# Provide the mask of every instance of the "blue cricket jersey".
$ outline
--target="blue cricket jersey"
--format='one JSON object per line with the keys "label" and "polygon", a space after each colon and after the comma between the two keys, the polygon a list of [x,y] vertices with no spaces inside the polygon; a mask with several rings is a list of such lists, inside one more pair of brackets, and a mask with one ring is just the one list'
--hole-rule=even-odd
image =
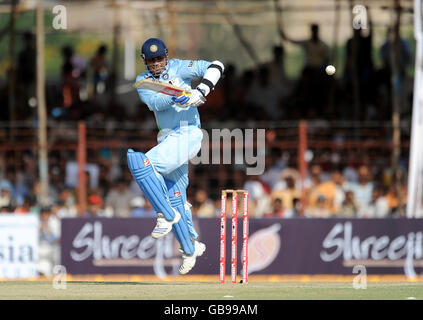
{"label": "blue cricket jersey", "polygon": [[[175,129],[179,127],[182,120],[190,125],[194,125],[200,128],[201,126],[199,114],[197,107],[181,108],[171,100],[171,96],[155,92],[151,90],[137,88],[140,99],[147,105],[150,110],[154,112],[156,120],[159,130],[168,129]],[[188,60],[170,59],[160,77],[156,78],[148,71],[137,76],[136,81],[147,79],[152,79],[173,84],[174,85],[186,89],[191,89],[191,78],[202,78],[211,62],[200,60]]]}

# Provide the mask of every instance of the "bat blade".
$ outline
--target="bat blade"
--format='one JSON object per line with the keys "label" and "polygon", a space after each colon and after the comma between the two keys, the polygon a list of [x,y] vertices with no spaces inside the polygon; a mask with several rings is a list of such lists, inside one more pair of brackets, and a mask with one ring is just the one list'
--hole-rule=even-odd
{"label": "bat blade", "polygon": [[183,89],[168,83],[156,81],[148,79],[144,79],[144,80],[137,81],[133,86],[136,88],[146,89],[172,96],[178,96],[187,92]]}

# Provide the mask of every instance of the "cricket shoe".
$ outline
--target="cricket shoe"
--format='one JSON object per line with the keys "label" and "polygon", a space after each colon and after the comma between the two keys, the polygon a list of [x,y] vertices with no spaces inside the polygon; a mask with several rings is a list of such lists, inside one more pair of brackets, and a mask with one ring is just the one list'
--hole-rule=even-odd
{"label": "cricket shoe", "polygon": [[156,239],[160,238],[164,236],[169,233],[172,229],[172,225],[176,223],[180,220],[181,216],[181,215],[178,211],[174,210],[175,214],[174,219],[171,221],[167,221],[162,213],[158,213],[157,216],[158,214],[157,222],[155,227],[151,234],[152,237]]}
{"label": "cricket shoe", "polygon": [[206,248],[205,244],[200,242],[196,240],[194,240],[194,246],[195,250],[193,255],[187,255],[184,253],[182,254],[183,262],[179,269],[179,273],[182,274],[187,274],[194,266],[196,262],[196,258],[200,256],[205,252]]}

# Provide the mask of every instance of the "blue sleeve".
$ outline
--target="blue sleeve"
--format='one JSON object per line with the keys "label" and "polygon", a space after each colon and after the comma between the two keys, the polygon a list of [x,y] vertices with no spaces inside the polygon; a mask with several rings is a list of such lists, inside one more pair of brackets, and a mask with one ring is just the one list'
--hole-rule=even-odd
{"label": "blue sleeve", "polygon": [[[146,89],[143,89],[137,88],[137,91],[140,98],[148,107],[151,111],[162,111],[167,109],[171,107],[174,103],[171,98],[171,96],[166,95],[154,92],[154,91]],[[142,79],[146,77],[139,75],[136,79],[136,81],[142,80]]]}
{"label": "blue sleeve", "polygon": [[137,91],[141,100],[146,104],[151,111],[162,111],[171,108],[174,103],[171,98],[171,96],[159,93],[157,93],[151,90],[145,89],[141,89],[137,88]]}
{"label": "blue sleeve", "polygon": [[178,73],[181,78],[185,79],[198,78],[202,78],[204,75],[207,69],[211,64],[212,63],[204,60],[179,60],[179,68]]}

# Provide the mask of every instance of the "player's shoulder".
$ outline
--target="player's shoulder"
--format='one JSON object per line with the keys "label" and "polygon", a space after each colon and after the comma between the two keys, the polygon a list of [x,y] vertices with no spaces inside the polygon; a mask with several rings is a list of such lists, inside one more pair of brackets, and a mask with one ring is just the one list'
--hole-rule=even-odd
{"label": "player's shoulder", "polygon": [[138,81],[147,79],[151,77],[151,74],[149,72],[146,72],[138,74],[136,78],[136,82]]}
{"label": "player's shoulder", "polygon": [[210,64],[210,62],[203,60],[185,59],[181,59],[173,58],[169,60],[169,63],[170,67],[179,67],[181,66],[190,68],[195,64],[203,63],[207,63]]}
{"label": "player's shoulder", "polygon": [[170,68],[175,68],[186,65],[188,60],[173,58],[171,59],[170,59],[168,63],[169,63]]}

